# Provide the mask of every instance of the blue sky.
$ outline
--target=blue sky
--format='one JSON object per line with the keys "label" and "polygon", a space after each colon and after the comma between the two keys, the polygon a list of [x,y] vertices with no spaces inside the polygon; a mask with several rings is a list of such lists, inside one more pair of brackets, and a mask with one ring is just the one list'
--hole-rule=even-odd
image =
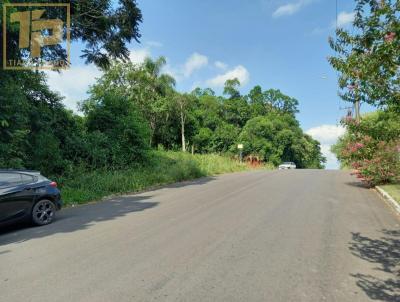
{"label": "blue sky", "polygon": [[[328,151],[329,147],[344,130],[336,125],[345,112],[338,109],[346,106],[337,95],[337,83],[336,74],[327,61],[327,57],[333,53],[328,44],[328,37],[334,35],[334,27],[336,16],[335,0],[184,0],[138,0],[138,4],[143,14],[143,22],[140,27],[142,36],[140,44],[130,44],[132,61],[139,62],[146,56],[158,57],[162,55],[167,58],[168,64],[164,71],[176,77],[178,91],[190,91],[196,86],[211,87],[219,94],[226,78],[237,76],[242,82],[241,92],[246,93],[255,85],[260,85],[265,89],[274,88],[298,99],[300,103],[300,111],[298,118],[303,129],[322,142],[324,152],[329,158],[328,168],[337,168],[336,161]],[[61,75],[49,74],[49,84],[66,96],[65,104],[71,108],[76,108],[76,103],[86,97],[87,88],[100,73],[92,66],[84,65],[79,58],[80,44],[72,44],[72,68]],[[338,0],[338,22],[340,26],[351,27],[352,15],[354,3],[348,0]]]}

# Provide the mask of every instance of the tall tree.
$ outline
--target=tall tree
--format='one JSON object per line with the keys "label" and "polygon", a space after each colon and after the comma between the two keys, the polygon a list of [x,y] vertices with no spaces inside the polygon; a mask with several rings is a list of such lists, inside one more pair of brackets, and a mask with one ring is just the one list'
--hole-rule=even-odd
{"label": "tall tree", "polygon": [[174,98],[175,101],[179,110],[180,121],[181,137],[182,151],[186,153],[186,144],[185,131],[185,127],[188,117],[190,111],[194,102],[194,100],[193,95],[187,94],[181,94],[177,93]]}
{"label": "tall tree", "polygon": [[330,38],[330,45],[336,51],[337,55],[329,58],[329,62],[340,74],[339,83],[342,99],[351,102],[359,101],[382,107],[389,107],[400,111],[400,20],[400,1],[378,0],[356,0],[354,27],[352,31],[341,29],[337,29],[337,39]]}
{"label": "tall tree", "polygon": [[228,97],[232,99],[241,97],[240,96],[240,93],[238,89],[240,86],[240,81],[236,78],[232,79],[230,79],[226,81],[224,87],[224,92],[223,90],[224,95],[228,95]]}
{"label": "tall tree", "polygon": [[166,123],[171,116],[171,104],[174,92],[175,80],[170,76],[162,73],[161,71],[166,62],[164,56],[154,60],[147,58],[143,64],[136,65],[132,63],[115,63],[109,68],[91,89],[91,98],[85,102],[84,107],[90,106],[92,99],[96,100],[102,97],[110,90],[114,91],[117,90],[119,94],[127,98],[136,105],[138,109],[148,122],[151,131],[150,140],[150,144],[154,145],[154,138],[161,126]]}
{"label": "tall tree", "polygon": [[269,89],[263,93],[266,102],[268,107],[273,109],[276,111],[287,114],[291,114],[293,115],[299,112],[298,109],[298,105],[299,103],[297,99],[288,96],[284,94],[279,90],[273,89]]}

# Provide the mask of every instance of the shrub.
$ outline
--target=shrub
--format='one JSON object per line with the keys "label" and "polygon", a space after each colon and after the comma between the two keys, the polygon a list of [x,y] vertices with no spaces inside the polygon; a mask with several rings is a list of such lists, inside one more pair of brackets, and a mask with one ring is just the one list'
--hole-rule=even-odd
{"label": "shrub", "polygon": [[150,133],[146,123],[135,108],[132,102],[115,93],[116,94],[106,94],[103,98],[94,101],[91,105],[86,108],[87,118],[87,127],[89,134],[88,139],[89,157],[92,161],[92,167],[103,167],[122,168],[145,160],[149,149]]}
{"label": "shrub", "polygon": [[398,119],[394,118],[393,113],[377,111],[379,112],[367,115],[359,122],[351,118],[347,118],[341,122],[347,127],[347,132],[332,149],[337,155],[343,166],[351,167],[355,169],[355,174],[366,183],[371,186],[382,184],[400,182],[400,129]]}
{"label": "shrub", "polygon": [[[352,165],[356,170],[359,177],[363,179],[368,185],[373,186],[381,184],[400,182],[400,141],[387,143],[382,141],[377,143],[372,155],[370,158],[367,157],[354,161]],[[365,147],[359,147],[359,151]]]}

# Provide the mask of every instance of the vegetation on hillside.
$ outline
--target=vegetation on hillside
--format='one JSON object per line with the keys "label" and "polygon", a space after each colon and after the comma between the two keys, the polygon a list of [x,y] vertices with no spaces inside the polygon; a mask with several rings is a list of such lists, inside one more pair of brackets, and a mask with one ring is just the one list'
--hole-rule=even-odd
{"label": "vegetation on hillside", "polygon": [[190,153],[176,152],[165,152],[155,151],[151,153],[150,160],[145,164],[132,165],[124,169],[116,170],[99,169],[89,172],[84,171],[68,177],[62,177],[58,178],[63,190],[63,200],[66,205],[78,204],[98,200],[109,195],[136,192],[162,185],[208,176],[212,176],[217,174],[243,171],[250,168],[246,165],[234,160],[228,157],[216,155],[202,155],[204,154],[192,155]]}
{"label": "vegetation on hillside", "polygon": [[44,73],[27,72],[13,73],[14,77],[0,83],[3,90],[0,130],[0,166],[7,168],[23,168],[38,169],[48,175],[70,175],[78,167],[88,171],[100,168],[114,170],[149,161],[150,149],[177,150],[190,151],[196,153],[212,153],[237,155],[237,143],[244,143],[244,155],[257,156],[260,160],[276,165],[283,161],[294,161],[301,168],[321,168],[324,160],[321,154],[319,143],[303,133],[295,116],[297,109],[297,101],[275,90],[262,91],[257,85],[248,95],[241,95],[237,89],[239,84],[237,80],[227,81],[225,88],[227,97],[218,96],[210,89],[196,89],[191,94],[177,92],[174,88],[174,79],[159,72],[164,59],[154,61],[148,59],[141,65],[115,62],[90,90],[90,97],[80,105],[85,116],[79,116],[63,108],[62,97],[48,89]]}
{"label": "vegetation on hillside", "polygon": [[[39,170],[46,175],[60,179],[68,196],[79,201],[93,200],[105,194],[135,190],[151,185],[228,171],[224,166],[219,166],[218,161],[225,161],[226,166],[233,165],[235,170],[244,168],[216,156],[198,157],[187,154],[172,160],[170,152],[163,156],[155,155],[154,150],[179,151],[197,154],[217,154],[230,157],[237,156],[237,143],[244,144],[243,156],[251,156],[271,165],[276,165],[284,161],[294,161],[299,168],[322,168],[325,160],[321,153],[319,143],[303,133],[297,120],[298,101],[275,89],[264,90],[258,85],[245,95],[239,92],[240,83],[236,78],[226,81],[222,96],[217,96],[213,90],[198,88],[189,93],[178,92],[175,88],[175,79],[162,72],[166,60],[162,57],[155,60],[148,58],[141,64],[134,64],[128,60],[127,43],[140,37],[138,26],[143,18],[135,1],[86,0],[72,2],[72,40],[83,41],[82,57],[89,63],[97,64],[104,73],[90,89],[88,99],[80,102],[81,116],[63,107],[63,97],[49,89],[45,74],[38,71],[0,71],[0,168],[25,168]],[[8,51],[21,59],[27,54],[17,48],[18,40],[17,28],[8,26]],[[66,56],[61,48],[50,46],[43,53],[45,60]],[[203,159],[216,161],[208,168],[204,167]],[[132,183],[132,177],[141,183]]]}

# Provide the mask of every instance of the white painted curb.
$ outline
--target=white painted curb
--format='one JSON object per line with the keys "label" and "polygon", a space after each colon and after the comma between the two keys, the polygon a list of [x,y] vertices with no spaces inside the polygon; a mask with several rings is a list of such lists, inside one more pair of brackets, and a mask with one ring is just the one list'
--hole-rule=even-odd
{"label": "white painted curb", "polygon": [[399,215],[400,213],[400,204],[395,200],[384,190],[380,187],[378,186],[376,186],[376,190],[387,200],[390,202],[393,207],[397,212]]}

